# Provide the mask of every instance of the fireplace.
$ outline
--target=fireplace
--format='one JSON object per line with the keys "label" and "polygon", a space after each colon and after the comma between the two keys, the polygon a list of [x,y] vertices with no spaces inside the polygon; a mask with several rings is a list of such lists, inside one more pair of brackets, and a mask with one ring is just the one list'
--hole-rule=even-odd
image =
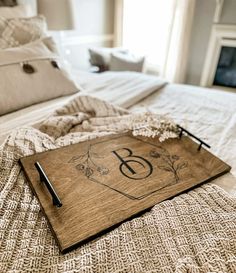
{"label": "fireplace", "polygon": [[210,38],[209,44],[201,79],[201,86],[219,88],[229,90],[230,87],[232,91],[236,91],[236,25],[221,25],[217,24],[213,25],[212,32]]}
{"label": "fireplace", "polygon": [[229,87],[236,88],[236,48],[234,47],[222,46],[220,55],[219,60],[217,65],[214,79],[213,84],[214,85]]}

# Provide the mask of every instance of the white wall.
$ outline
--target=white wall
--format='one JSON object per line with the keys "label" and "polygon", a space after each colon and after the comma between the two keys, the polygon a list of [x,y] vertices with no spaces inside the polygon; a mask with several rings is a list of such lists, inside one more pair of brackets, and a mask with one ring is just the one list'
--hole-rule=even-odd
{"label": "white wall", "polygon": [[[63,31],[63,43],[65,46],[65,52],[70,53],[65,57],[75,68],[83,70],[89,70],[90,65],[88,61],[89,57],[88,52],[88,47],[98,46],[113,47],[114,16],[114,0],[73,0],[75,17],[76,31]],[[59,38],[58,33],[54,33],[54,37]]]}
{"label": "white wall", "polygon": [[220,23],[225,24],[236,24],[236,0],[224,0],[224,4],[221,17]]}
{"label": "white wall", "polygon": [[74,0],[75,11],[76,19],[76,23],[78,31],[77,32],[78,35],[100,35],[113,33],[114,25],[114,0]]}
{"label": "white wall", "polygon": [[[196,4],[193,24],[190,44],[190,48],[187,67],[186,83],[196,85],[200,84],[201,75],[203,68],[210,35],[215,11],[216,4],[216,0],[196,0]],[[224,0],[224,3],[220,20],[219,24],[236,24],[236,0]]]}

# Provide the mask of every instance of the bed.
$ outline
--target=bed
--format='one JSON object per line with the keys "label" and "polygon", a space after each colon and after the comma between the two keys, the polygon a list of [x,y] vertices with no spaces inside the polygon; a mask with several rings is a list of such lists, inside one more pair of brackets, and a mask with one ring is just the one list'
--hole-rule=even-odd
{"label": "bed", "polygon": [[[225,272],[236,272],[236,199],[236,95],[218,90],[179,84],[170,84],[161,78],[134,72],[106,72],[97,74],[71,70],[71,76],[80,88],[80,92],[60,93],[54,98],[48,97],[47,101],[41,102],[40,92],[38,104],[32,97],[28,106],[21,107],[26,102],[19,97],[20,109],[12,111],[8,109],[15,109],[15,100],[2,105],[7,113],[0,115],[0,266],[1,272],[172,272],[180,273]],[[207,184],[156,205],[148,212],[122,224],[115,229],[91,241],[64,255],[60,253],[58,246],[40,209],[40,205],[30,189],[18,161],[21,157],[102,136],[122,132],[126,119],[144,112],[154,113],[162,116],[169,117],[211,145],[211,151],[233,167],[231,172]],[[35,66],[40,71],[41,64],[46,67],[53,77],[60,72],[58,68],[58,58],[51,43],[47,48],[48,39],[43,44],[34,43],[33,47],[40,47],[40,52],[51,50],[53,55],[37,58],[38,65],[21,67],[28,72],[33,72]],[[0,53],[6,55],[8,49],[1,49]],[[71,80],[67,80],[67,88],[71,87]],[[42,24],[40,17],[35,24]],[[1,88],[0,93],[1,97],[5,89]],[[49,83],[54,81],[51,77]],[[5,64],[0,64],[1,69]],[[61,84],[59,88],[64,88]]]}
{"label": "bed", "polygon": [[[99,116],[113,116],[112,111],[118,107],[119,114],[127,114],[126,110],[136,113],[147,111],[169,116],[199,136],[212,146],[211,151],[232,166],[232,172],[215,180],[211,183],[220,187],[215,188],[204,186],[190,192],[187,196],[181,195],[169,202],[183,201],[191,204],[195,199],[192,209],[199,209],[207,217],[214,214],[214,210],[219,211],[217,215],[222,222],[219,230],[212,231],[207,230],[205,234],[213,236],[221,231],[224,224],[228,228],[228,216],[232,217],[231,232],[235,235],[235,214],[234,195],[236,191],[236,181],[234,177],[236,170],[235,146],[236,118],[235,110],[236,102],[236,96],[230,93],[191,86],[175,84],[163,84],[163,80],[137,73],[129,72],[107,72],[100,75],[75,71],[76,78],[84,90],[78,94],[59,98],[31,106],[0,117],[2,152],[12,147],[23,150],[14,153],[28,154],[69,144],[88,139],[79,131],[79,137],[74,129],[57,133],[54,145],[49,138],[53,137],[55,127],[50,120],[51,115],[62,117],[65,113],[65,104],[71,106],[73,101],[80,97],[84,107],[88,103],[84,110],[93,107],[100,109],[104,108],[100,103],[113,104],[112,108]],[[73,269],[77,272],[148,272],[150,266],[150,272],[201,272],[203,266],[210,267],[217,263],[214,259],[211,263],[203,265],[197,253],[191,249],[194,254],[179,256],[184,251],[179,249],[189,243],[176,241],[172,249],[166,252],[165,256],[171,255],[172,259],[157,265],[164,252],[156,253],[155,247],[160,246],[158,241],[154,240],[157,230],[153,231],[153,219],[160,221],[156,214],[157,210],[167,214],[168,201],[154,207],[151,212],[124,224],[107,235],[90,243],[67,255],[59,254],[56,244],[48,229],[45,219],[41,214],[36,200],[32,195],[22,174],[19,170],[9,173],[13,176],[18,177],[16,181],[24,181],[23,194],[10,183],[5,181],[8,186],[2,189],[3,210],[6,210],[2,219],[3,226],[1,230],[4,242],[1,246],[2,264],[3,272],[9,272],[15,268],[17,272],[30,272],[34,268],[41,272],[68,272]],[[224,210],[220,205],[210,205],[212,210],[202,207],[202,202],[210,202],[202,199],[204,195],[210,196],[210,201],[222,198]],[[160,235],[164,243],[172,243],[170,238],[181,241],[188,232],[186,231],[173,237],[169,234]],[[212,256],[216,255],[209,244],[210,238],[201,237],[199,242],[204,245],[202,250],[206,256],[208,251],[212,251]],[[38,133],[34,131],[39,129],[49,136],[41,138]],[[227,259],[221,267],[230,271]],[[17,210],[26,215],[18,221]],[[220,238],[213,238],[211,244],[218,242]],[[165,216],[170,226],[173,220]],[[178,248],[178,258],[172,258]],[[76,128],[78,121],[69,128]],[[182,215],[175,215],[177,222]],[[32,142],[29,146],[21,142]],[[168,208],[173,212],[173,204]],[[40,215],[38,220],[31,218]],[[27,223],[22,223],[23,219],[27,219]],[[174,229],[169,226],[167,232]],[[142,259],[147,256],[147,263]],[[13,212],[15,220],[10,217]],[[144,246],[140,241],[140,237],[144,242]],[[226,220],[221,216],[225,213]],[[9,218],[8,223],[3,217]],[[45,130],[45,120],[48,125]],[[66,122],[63,119],[63,129]],[[223,192],[222,188],[231,194]],[[14,196],[16,204],[14,210]],[[175,227],[177,232],[182,231]],[[200,271],[187,271],[191,269]],[[22,211],[22,206],[27,206]],[[49,264],[53,269],[48,269]],[[178,271],[178,267],[183,268]],[[66,123],[70,124],[69,119]],[[23,200],[27,197],[28,201]]]}

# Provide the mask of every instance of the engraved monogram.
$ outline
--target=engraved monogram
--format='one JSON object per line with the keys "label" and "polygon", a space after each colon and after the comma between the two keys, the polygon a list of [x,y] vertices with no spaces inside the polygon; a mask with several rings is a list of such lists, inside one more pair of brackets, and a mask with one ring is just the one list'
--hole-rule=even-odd
{"label": "engraved monogram", "polygon": [[[170,153],[168,150],[158,145],[151,144],[141,140],[131,140],[127,138],[127,145],[117,145],[116,139],[105,145],[101,142],[85,147],[81,153],[70,158],[67,162],[73,164],[80,175],[86,177],[91,182],[97,183],[129,198],[133,200],[140,200],[157,191],[180,182],[182,172],[189,164],[178,155]],[[139,149],[145,145],[145,149]],[[133,187],[127,186],[133,184]],[[166,180],[162,180],[164,176]]]}
{"label": "engraved monogram", "polygon": [[[153,170],[153,166],[152,165],[149,161],[144,158],[140,156],[134,155],[132,150],[128,148],[124,148],[117,150],[111,152],[118,158],[121,163],[119,167],[120,172],[125,176],[130,179],[139,180],[144,179],[148,177],[152,174]],[[138,168],[139,170],[141,166],[141,171],[139,174]],[[129,153],[124,154],[124,151]],[[134,168],[137,167],[136,169]]]}

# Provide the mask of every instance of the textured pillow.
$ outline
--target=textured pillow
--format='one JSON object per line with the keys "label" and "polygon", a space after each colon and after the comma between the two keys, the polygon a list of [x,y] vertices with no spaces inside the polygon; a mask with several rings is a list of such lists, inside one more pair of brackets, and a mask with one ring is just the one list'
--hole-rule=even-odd
{"label": "textured pillow", "polygon": [[36,40],[45,36],[46,36],[47,25],[46,24],[45,18],[42,16],[35,16],[37,17],[25,18],[21,18],[7,19],[3,17],[0,17],[0,48],[3,49],[11,47],[15,47],[17,46],[26,44]]}
{"label": "textured pillow", "polygon": [[66,71],[61,67],[62,63],[58,55],[50,50],[55,47],[51,38],[44,38],[44,39],[16,48],[11,48],[0,51],[0,115],[2,115],[34,104],[52,99],[58,97],[68,95],[75,93],[79,90]]}
{"label": "textured pillow", "polygon": [[10,18],[17,18],[28,17],[33,16],[33,13],[30,5],[16,5],[18,6],[10,7],[0,7],[0,15],[1,17]]}
{"label": "textured pillow", "polygon": [[144,57],[138,58],[138,59],[131,56],[125,56],[121,54],[111,54],[111,58],[109,68],[110,71],[129,71],[142,72],[145,59]]}
{"label": "textured pillow", "polygon": [[118,48],[89,48],[90,61],[91,65],[101,67],[103,67],[105,71],[106,70],[108,69],[111,55],[113,53],[121,53],[126,54],[128,51],[124,49]]}

